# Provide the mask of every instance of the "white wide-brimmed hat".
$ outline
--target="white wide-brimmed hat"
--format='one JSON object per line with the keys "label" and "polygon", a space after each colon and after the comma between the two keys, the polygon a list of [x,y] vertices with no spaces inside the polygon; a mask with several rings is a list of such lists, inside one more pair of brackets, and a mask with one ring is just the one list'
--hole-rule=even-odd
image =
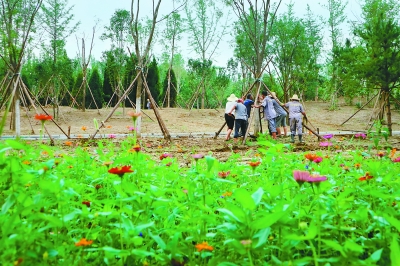
{"label": "white wide-brimmed hat", "polygon": [[227,99],[227,101],[232,102],[234,102],[238,100],[238,98],[233,94],[231,94]]}
{"label": "white wide-brimmed hat", "polygon": [[294,94],[290,99],[290,100],[294,100],[299,101],[298,95],[296,94]]}

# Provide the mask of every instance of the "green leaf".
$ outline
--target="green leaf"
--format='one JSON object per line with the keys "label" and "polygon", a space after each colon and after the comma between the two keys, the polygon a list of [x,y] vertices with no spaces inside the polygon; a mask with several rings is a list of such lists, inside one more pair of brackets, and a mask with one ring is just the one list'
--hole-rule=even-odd
{"label": "green leaf", "polygon": [[400,221],[393,217],[386,215],[384,215],[384,218],[393,226],[400,232]]}
{"label": "green leaf", "polygon": [[239,222],[241,222],[241,220],[233,214],[230,210],[226,209],[217,209],[217,211],[219,211],[221,213],[225,214],[229,217]]}
{"label": "green leaf", "polygon": [[149,234],[162,250],[165,250],[166,249],[166,245],[162,238],[160,236],[156,235],[153,235],[150,231]]}
{"label": "green leaf", "polygon": [[361,253],[363,252],[363,248],[359,245],[352,241],[353,240],[348,239],[345,243],[344,247],[346,248],[344,249],[347,249],[357,253]]}
{"label": "green leaf", "polygon": [[25,147],[21,142],[14,140],[8,140],[4,142],[6,143],[6,144],[12,148],[16,150],[22,150],[26,149],[26,145]]}
{"label": "green leaf", "polygon": [[248,191],[245,189],[242,188],[235,190],[234,195],[236,200],[242,207],[246,209],[253,210],[256,208],[256,205],[252,197]]}
{"label": "green leaf", "polygon": [[370,256],[370,260],[372,260],[374,262],[378,262],[380,259],[382,254],[383,248],[380,249],[376,251]]}
{"label": "green leaf", "polygon": [[116,249],[115,248],[106,246],[107,247],[102,247],[101,249],[107,253],[114,255],[123,256],[127,256],[129,255],[129,251]]}
{"label": "green leaf", "polygon": [[139,236],[134,236],[132,240],[134,245],[137,246],[141,246],[143,243],[143,238]]}
{"label": "green leaf", "polygon": [[145,250],[135,249],[134,248],[131,252],[131,254],[137,256],[141,258],[144,258],[148,256],[154,257],[152,256],[156,255],[152,252],[149,252]]}
{"label": "green leaf", "polygon": [[261,187],[254,193],[253,193],[251,197],[252,197],[256,206],[258,206],[261,201],[262,198],[264,193],[264,191]]}
{"label": "green leaf", "polygon": [[1,214],[2,212],[2,214],[6,214],[11,207],[13,206],[16,201],[15,195],[13,194],[12,193],[9,197],[8,196],[6,201],[2,206]]}
{"label": "green leaf", "polygon": [[343,257],[347,257],[346,253],[344,251],[342,246],[338,243],[334,241],[330,240],[320,240],[323,242],[329,247],[335,250],[335,251],[339,251]]}
{"label": "green leaf", "polygon": [[256,230],[263,229],[270,227],[274,224],[281,218],[285,215],[286,212],[278,212],[274,213],[268,214],[263,217],[252,222],[250,225],[251,228]]}
{"label": "green leaf", "polygon": [[400,265],[400,250],[399,245],[397,241],[397,236],[394,236],[392,242],[390,246],[391,254],[390,252],[391,265]]}

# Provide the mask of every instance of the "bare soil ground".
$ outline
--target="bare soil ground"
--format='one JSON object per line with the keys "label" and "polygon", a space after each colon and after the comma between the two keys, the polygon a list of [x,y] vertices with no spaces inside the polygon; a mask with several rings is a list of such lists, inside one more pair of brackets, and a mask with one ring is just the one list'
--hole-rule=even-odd
{"label": "bare soil ground", "polygon": [[[233,152],[239,152],[244,154],[255,147],[241,145],[236,141],[224,142],[225,127],[221,132],[221,136],[215,140],[210,136],[220,129],[224,122],[224,109],[187,110],[178,108],[164,108],[159,111],[166,126],[172,136],[177,133],[191,133],[198,136],[200,132],[209,134],[202,137],[183,137],[173,139],[173,143],[167,143],[161,138],[142,137],[141,141],[143,149],[148,150],[156,155],[166,151],[184,154],[198,152],[207,153],[211,151],[221,159],[227,158]],[[344,125],[339,125],[357,111],[356,107],[343,105],[336,111],[329,111],[329,103],[319,102],[305,102],[305,108],[311,127],[319,128],[320,132],[337,132],[366,131],[371,126],[367,124],[372,113],[372,108],[366,108],[358,113]],[[92,110],[86,110],[86,112],[68,107],[60,107],[60,118],[55,122],[67,133],[70,126],[70,133],[77,136],[95,133],[94,118],[100,123],[110,114],[112,109]],[[125,114],[129,109],[118,108],[109,120],[105,123],[106,127],[100,130],[102,135],[113,134],[125,134],[130,133],[129,128],[132,124],[131,118]],[[35,113],[32,109],[28,114],[25,110],[21,110],[21,135],[40,134],[41,122],[33,119]],[[144,110],[142,118],[142,133],[149,134],[162,134],[153,110]],[[296,145],[295,150],[320,150],[318,139],[312,135],[306,135],[306,145]],[[393,131],[400,131],[400,115],[399,111],[392,111]],[[46,126],[51,135],[64,135],[60,129],[52,122],[46,122]],[[390,145],[400,151],[400,137],[392,137]],[[2,135],[13,135],[14,133],[9,129],[10,119],[10,114]],[[280,138],[281,142],[288,143],[290,138]],[[52,110],[50,106],[46,111],[52,115]],[[55,145],[64,145],[61,140]],[[77,144],[83,140],[76,139]],[[262,126],[266,128],[265,121]]]}

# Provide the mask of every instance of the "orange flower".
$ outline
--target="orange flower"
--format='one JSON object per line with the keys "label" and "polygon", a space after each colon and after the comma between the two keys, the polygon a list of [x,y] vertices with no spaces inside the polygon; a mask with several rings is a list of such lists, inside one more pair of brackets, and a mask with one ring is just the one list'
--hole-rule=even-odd
{"label": "orange flower", "polygon": [[200,252],[204,250],[213,251],[214,248],[211,246],[209,246],[207,242],[203,242],[203,243],[195,245],[196,248],[198,252]]}
{"label": "orange flower", "polygon": [[320,156],[318,156],[315,154],[309,153],[304,155],[306,159],[311,160],[309,161],[314,161],[315,159],[319,157]]}
{"label": "orange flower", "polygon": [[259,161],[252,161],[247,163],[254,169],[262,163]]}
{"label": "orange flower", "polygon": [[132,149],[136,152],[140,152],[141,148],[140,145],[136,144],[137,145],[134,145]]}
{"label": "orange flower", "polygon": [[110,166],[113,162],[114,161],[107,161],[102,164],[103,165],[107,167]]}
{"label": "orange flower", "polygon": [[128,110],[127,115],[132,117],[133,121],[135,122],[140,115],[141,117],[141,115],[140,111],[139,113],[137,113],[133,111],[129,111]]}
{"label": "orange flower", "polygon": [[76,241],[75,246],[79,247],[77,246],[90,246],[93,242],[93,240],[86,240],[86,238],[81,238],[83,239],[79,240],[79,242],[77,242]]}
{"label": "orange flower", "polygon": [[26,161],[21,162],[26,165],[30,165],[32,163],[30,161],[24,160]]}
{"label": "orange flower", "polygon": [[227,197],[232,195],[232,192],[224,192],[222,195],[222,197]]}
{"label": "orange flower", "polygon": [[396,148],[393,148],[390,153],[390,158],[393,158],[397,150]]}
{"label": "orange flower", "polygon": [[44,114],[37,114],[33,117],[37,120],[39,120],[43,122],[47,120],[52,120],[52,116]]}
{"label": "orange flower", "polygon": [[13,265],[16,266],[18,266],[22,264],[23,260],[23,258],[19,258],[15,261],[14,261]]}
{"label": "orange flower", "polygon": [[73,143],[70,141],[66,141],[65,140],[64,145],[69,146],[73,146]]}
{"label": "orange flower", "polygon": [[84,132],[85,130],[86,132],[87,128],[86,126],[82,126],[81,128]]}
{"label": "orange flower", "polygon": [[115,167],[108,170],[109,173],[118,175],[119,176],[122,178],[125,173],[128,173],[135,172],[129,168],[131,168],[131,166],[123,166],[121,167]]}
{"label": "orange flower", "polygon": [[359,163],[357,163],[353,166],[358,169],[361,167],[361,164]]}
{"label": "orange flower", "polygon": [[105,127],[109,129],[113,127],[111,125],[107,125],[107,126]]}

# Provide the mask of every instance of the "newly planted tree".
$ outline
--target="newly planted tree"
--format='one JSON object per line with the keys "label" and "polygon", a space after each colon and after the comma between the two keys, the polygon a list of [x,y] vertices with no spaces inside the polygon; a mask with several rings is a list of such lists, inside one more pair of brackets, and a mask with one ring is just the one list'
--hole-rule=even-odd
{"label": "newly planted tree", "polygon": [[[261,81],[259,79],[262,75],[263,67],[267,62],[269,56],[267,49],[267,44],[271,37],[272,28],[275,21],[276,13],[282,1],[280,0],[273,4],[273,1],[269,0],[256,1],[254,5],[250,0],[225,0],[224,2],[233,9],[238,18],[238,22],[234,25],[238,34],[235,50],[235,55],[247,65],[253,67],[253,76],[257,83]],[[259,121],[259,117],[255,115],[254,133],[257,134],[260,132]]]}
{"label": "newly planted tree", "polygon": [[[224,17],[221,9],[217,4],[218,2],[210,0],[191,0],[185,9],[188,23],[189,40],[189,44],[197,54],[206,66],[207,61],[211,60],[217,49],[222,39],[227,32],[227,23],[222,24],[221,22]],[[207,78],[206,72],[201,73],[200,87],[202,92],[201,95],[201,108],[204,109],[205,105],[204,105],[206,98],[206,88],[204,80]]]}
{"label": "newly planted tree", "polygon": [[2,132],[8,112],[12,106],[15,107],[13,113],[13,122],[11,126],[14,131],[15,129],[18,136],[20,133],[20,119],[19,114],[20,106],[19,108],[21,81],[20,74],[25,50],[28,44],[32,29],[34,25],[36,15],[42,4],[42,0],[29,0],[25,1],[19,0],[0,0],[0,18],[2,22],[0,30],[4,40],[4,54],[0,54],[0,56],[3,60],[12,76],[10,82],[6,83],[9,84],[4,88],[6,97],[2,100],[5,101],[9,100],[6,111],[3,116],[2,122],[0,125],[0,133]]}
{"label": "newly planted tree", "polygon": [[[72,12],[73,6],[68,6],[68,1],[60,0],[46,0],[42,6],[42,12],[39,17],[46,37],[47,43],[42,43],[41,46],[46,56],[50,57],[52,62],[51,70],[51,86],[48,91],[52,98],[53,112],[53,116],[57,119],[59,112],[59,99],[63,82],[69,81],[69,77],[62,77],[60,73],[65,72],[63,68],[68,67],[65,63],[66,59],[68,61],[65,50],[66,40],[69,36],[77,30],[79,23],[72,24],[72,20],[74,19],[74,15]],[[69,88],[63,88],[67,90]]]}

